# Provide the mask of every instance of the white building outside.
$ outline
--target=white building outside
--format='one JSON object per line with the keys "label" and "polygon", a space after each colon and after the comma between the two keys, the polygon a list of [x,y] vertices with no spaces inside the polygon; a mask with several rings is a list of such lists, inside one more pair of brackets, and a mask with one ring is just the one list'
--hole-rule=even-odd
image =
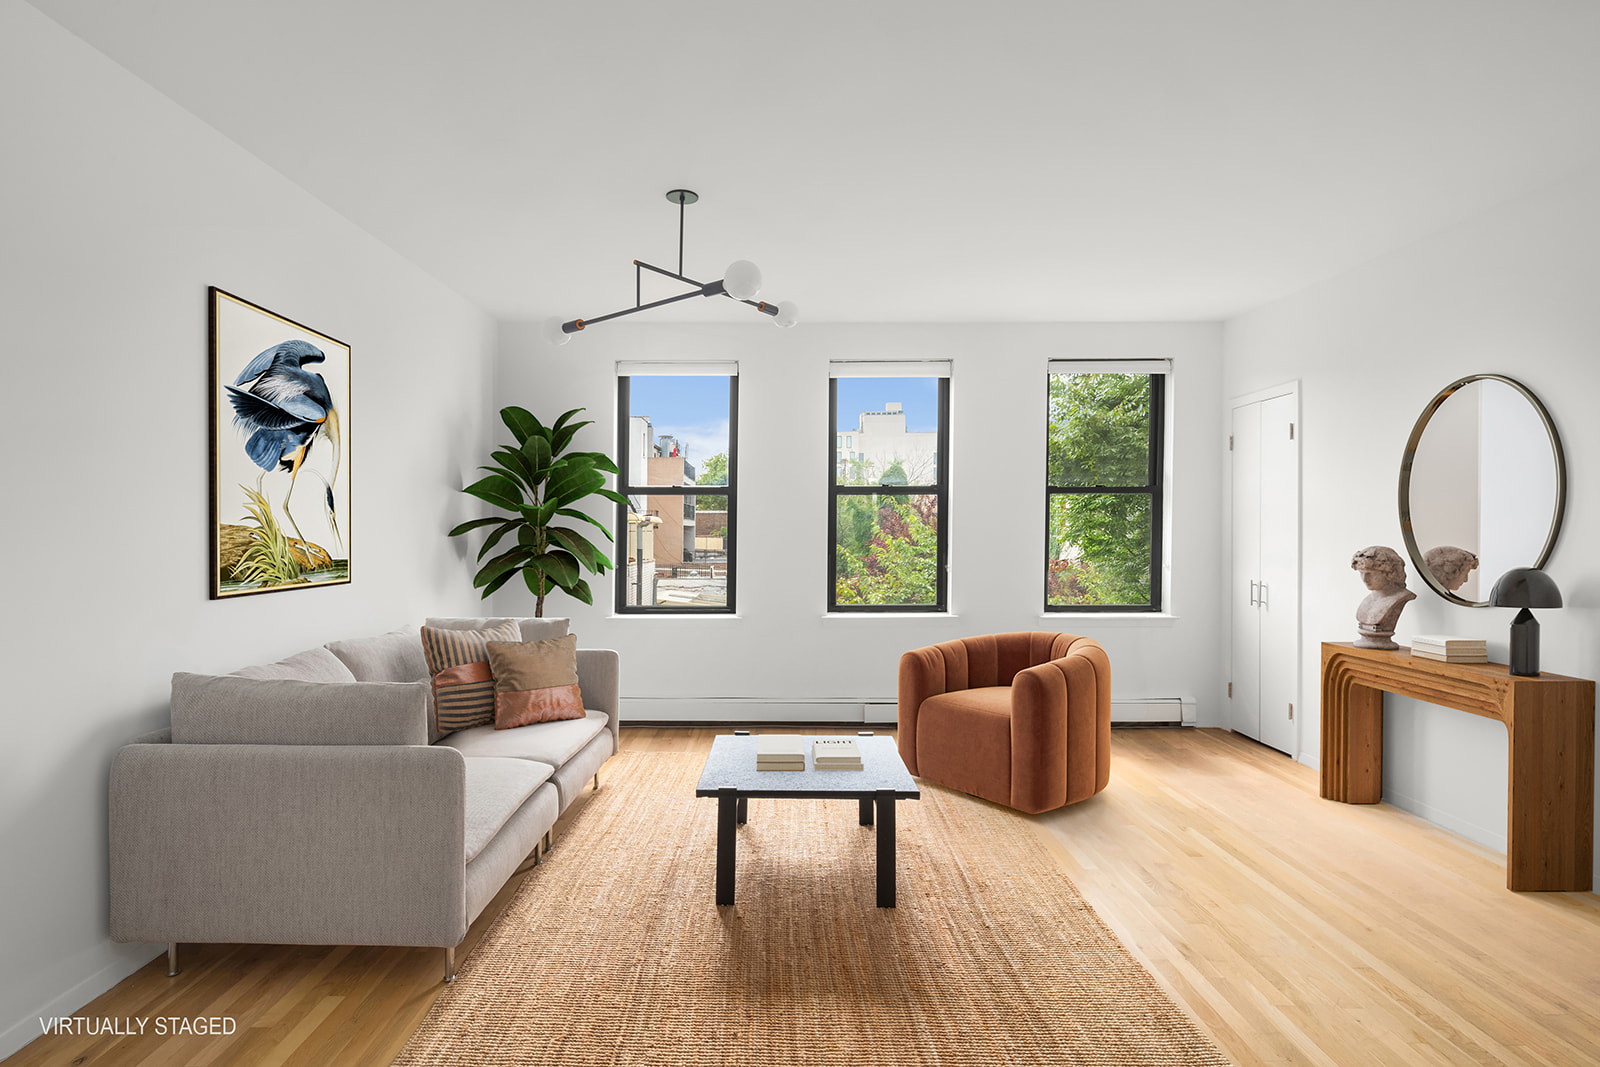
{"label": "white building outside", "polygon": [[840,477],[843,482],[877,484],[886,472],[898,461],[907,476],[904,484],[934,484],[937,473],[937,432],[907,432],[905,414],[899,401],[889,401],[882,412],[860,412],[856,429],[838,431],[836,443]]}

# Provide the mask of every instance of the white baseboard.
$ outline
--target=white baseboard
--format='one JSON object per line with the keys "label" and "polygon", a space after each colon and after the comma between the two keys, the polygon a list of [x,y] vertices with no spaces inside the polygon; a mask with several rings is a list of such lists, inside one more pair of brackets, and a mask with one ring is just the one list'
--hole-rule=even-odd
{"label": "white baseboard", "polygon": [[[707,697],[687,698],[623,696],[619,702],[622,726],[656,723],[790,723],[857,723],[881,725],[895,724],[897,717],[897,702],[881,698],[813,698]],[[1112,700],[1112,724],[1146,725],[1163,724],[1194,726],[1196,719],[1195,702],[1174,697],[1143,700]]]}
{"label": "white baseboard", "polygon": [[8,1057],[44,1034],[39,1020],[71,1015],[165,952],[165,946],[137,945],[118,945],[109,942],[93,954],[113,957],[88,976],[31,1011],[24,1017],[0,1031],[0,1061]]}
{"label": "white baseboard", "polygon": [[1441,828],[1465,838],[1475,843],[1503,854],[1507,851],[1506,831],[1503,826],[1498,829],[1481,826],[1461,818],[1448,811],[1432,806],[1406,794],[1385,787],[1382,798],[1384,802],[1428,821]]}

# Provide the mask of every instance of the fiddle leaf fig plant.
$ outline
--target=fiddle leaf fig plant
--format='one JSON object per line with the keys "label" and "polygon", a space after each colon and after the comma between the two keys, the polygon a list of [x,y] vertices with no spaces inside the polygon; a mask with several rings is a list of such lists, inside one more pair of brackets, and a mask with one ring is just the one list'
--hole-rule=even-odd
{"label": "fiddle leaf fig plant", "polygon": [[[595,495],[627,506],[627,498],[605,486],[605,475],[619,473],[615,464],[601,452],[566,451],[577,431],[593,421],[573,421],[585,408],[568,410],[549,428],[521,406],[503,407],[499,415],[516,439],[516,446],[503,446],[490,453],[495,464],[479,467],[489,475],[461,490],[511,514],[468,520],[448,532],[450,537],[493,526],[477,556],[482,565],[473,581],[485,599],[520,574],[535,599],[535,616],[542,617],[546,594],[558,589],[590,605],[594,597],[582,571],[600,575],[613,566],[608,550],[601,550],[574,526],[582,521],[597,527],[610,542],[615,539],[606,525],[577,507]],[[509,548],[481,562],[509,538]]]}

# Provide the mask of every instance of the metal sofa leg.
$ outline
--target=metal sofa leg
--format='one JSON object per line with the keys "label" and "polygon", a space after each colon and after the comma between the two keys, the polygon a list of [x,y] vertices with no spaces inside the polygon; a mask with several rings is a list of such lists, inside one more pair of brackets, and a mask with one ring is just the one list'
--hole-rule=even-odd
{"label": "metal sofa leg", "polygon": [[455,947],[445,947],[445,974],[444,981],[447,983],[453,982],[456,977]]}
{"label": "metal sofa leg", "polygon": [[594,777],[594,790],[598,791],[600,787],[600,779],[597,771]]}
{"label": "metal sofa leg", "polygon": [[179,972],[178,955],[178,943],[174,942],[168,944],[167,953],[168,977],[173,977],[177,976]]}
{"label": "metal sofa leg", "polygon": [[543,838],[544,844],[544,850],[547,854],[553,847],[552,842],[551,831],[547,830]]}

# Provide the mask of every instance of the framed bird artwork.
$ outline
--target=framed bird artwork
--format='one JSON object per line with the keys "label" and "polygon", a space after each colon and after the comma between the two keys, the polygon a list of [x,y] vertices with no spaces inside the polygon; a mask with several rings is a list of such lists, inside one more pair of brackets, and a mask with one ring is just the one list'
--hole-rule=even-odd
{"label": "framed bird artwork", "polygon": [[213,286],[209,289],[211,337],[211,599],[346,583],[350,582],[350,348],[344,343]]}

